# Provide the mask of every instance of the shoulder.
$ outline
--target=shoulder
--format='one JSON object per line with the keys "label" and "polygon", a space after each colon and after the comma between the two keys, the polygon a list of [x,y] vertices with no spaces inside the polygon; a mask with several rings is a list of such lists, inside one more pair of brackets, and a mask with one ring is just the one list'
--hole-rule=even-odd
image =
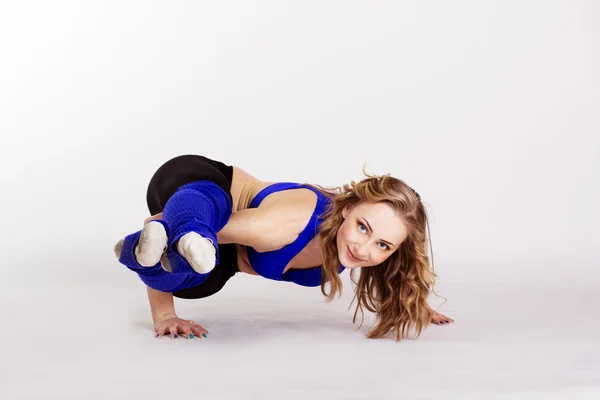
{"label": "shoulder", "polygon": [[306,227],[313,216],[318,199],[318,195],[309,189],[301,188],[272,193],[266,197],[258,208],[264,217],[271,233],[270,246],[270,250],[276,250],[294,242]]}
{"label": "shoulder", "polygon": [[299,223],[306,222],[311,217],[316,205],[318,201],[318,195],[313,191],[306,188],[295,188],[272,193],[265,197],[258,208],[269,209],[290,223],[295,221]]}

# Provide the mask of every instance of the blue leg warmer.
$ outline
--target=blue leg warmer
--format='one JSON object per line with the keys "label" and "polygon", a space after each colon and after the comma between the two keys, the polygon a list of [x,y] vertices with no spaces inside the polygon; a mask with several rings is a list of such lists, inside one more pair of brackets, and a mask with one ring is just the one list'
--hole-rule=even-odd
{"label": "blue leg warmer", "polygon": [[159,263],[151,267],[143,267],[136,260],[134,251],[141,235],[141,230],[128,236],[124,239],[119,261],[133,271],[137,273],[148,286],[160,291],[171,292],[200,285],[211,273],[199,274],[193,270],[187,261],[177,251],[177,242],[184,235],[193,231],[208,239],[212,240],[216,253],[216,264],[220,262],[216,235],[228,222],[232,212],[232,205],[228,194],[217,185],[209,181],[196,181],[180,187],[167,202],[163,211],[163,219],[155,221],[162,223],[168,235],[167,257],[171,265],[171,272],[165,271]]}
{"label": "blue leg warmer", "polygon": [[212,181],[196,181],[180,187],[167,202],[163,211],[163,220],[168,227],[169,248],[177,253],[176,248],[178,240],[184,235],[193,231],[212,241],[216,251],[216,261],[219,262],[219,258],[216,233],[222,229],[228,222],[232,212],[232,205],[228,194]]}
{"label": "blue leg warmer", "polygon": [[183,289],[199,285],[206,279],[209,274],[201,275],[194,273],[172,273],[165,271],[162,267],[160,262],[151,267],[145,267],[140,265],[136,260],[134,251],[139,241],[141,234],[141,230],[124,238],[120,255],[119,262],[123,264],[136,273],[145,284],[153,289],[165,292],[174,292]]}

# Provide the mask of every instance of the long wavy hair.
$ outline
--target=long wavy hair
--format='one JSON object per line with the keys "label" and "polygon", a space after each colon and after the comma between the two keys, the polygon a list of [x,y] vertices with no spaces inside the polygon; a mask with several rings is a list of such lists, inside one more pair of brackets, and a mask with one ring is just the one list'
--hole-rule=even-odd
{"label": "long wavy hair", "polygon": [[376,321],[372,330],[366,334],[368,338],[380,338],[385,336],[391,331],[395,332],[396,342],[408,337],[410,329],[415,328],[417,338],[430,323],[434,313],[426,301],[433,287],[436,276],[427,253],[427,247],[429,227],[427,213],[418,193],[401,180],[388,175],[369,175],[362,169],[366,178],[357,183],[353,181],[338,188],[327,188],[312,184],[305,184],[321,191],[330,201],[327,209],[322,216],[318,234],[321,240],[323,258],[321,291],[327,298],[326,302],[332,301],[337,292],[339,298],[342,293],[342,283],[337,271],[340,265],[336,241],[337,233],[343,222],[342,211],[346,205],[354,205],[364,202],[382,202],[391,206],[402,219],[408,230],[408,236],[394,252],[382,263],[374,266],[352,269],[350,275],[355,291],[355,296],[350,306],[357,301],[353,319],[354,324],[360,310],[362,318],[358,330],[364,321],[364,308],[376,314]]}

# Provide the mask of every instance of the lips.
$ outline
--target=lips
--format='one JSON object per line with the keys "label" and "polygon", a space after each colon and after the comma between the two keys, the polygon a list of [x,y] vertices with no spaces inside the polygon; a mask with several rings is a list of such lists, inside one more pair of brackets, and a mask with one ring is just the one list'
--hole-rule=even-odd
{"label": "lips", "polygon": [[350,260],[354,262],[357,262],[364,261],[360,259],[355,257],[352,252],[351,252],[349,248],[348,249],[348,256]]}

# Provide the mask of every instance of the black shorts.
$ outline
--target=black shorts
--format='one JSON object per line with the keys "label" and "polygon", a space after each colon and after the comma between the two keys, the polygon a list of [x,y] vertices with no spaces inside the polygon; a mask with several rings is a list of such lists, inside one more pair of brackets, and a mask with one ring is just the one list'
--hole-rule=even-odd
{"label": "black shorts", "polygon": [[[166,162],[157,170],[151,179],[147,191],[147,202],[150,213],[154,215],[162,212],[167,201],[179,187],[188,183],[201,180],[207,180],[215,183],[231,196],[230,192],[233,172],[233,167],[200,155],[180,155]],[[207,297],[219,291],[232,276],[239,271],[237,263],[237,252],[234,244],[218,244],[219,252],[219,262],[211,272],[207,279],[201,285],[172,293],[176,298],[193,299]]]}

